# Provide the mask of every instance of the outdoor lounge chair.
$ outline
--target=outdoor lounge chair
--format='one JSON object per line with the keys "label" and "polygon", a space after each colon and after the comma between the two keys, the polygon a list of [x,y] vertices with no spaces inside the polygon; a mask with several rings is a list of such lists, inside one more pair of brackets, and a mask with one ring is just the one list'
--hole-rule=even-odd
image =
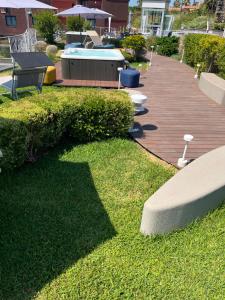
{"label": "outdoor lounge chair", "polygon": [[92,41],[87,43],[89,46],[91,42],[92,45],[92,48],[97,49],[112,49],[116,47],[112,44],[103,44],[103,43],[100,37],[96,31],[92,30],[93,31],[86,31],[87,34],[91,40]]}
{"label": "outdoor lounge chair", "polygon": [[[12,77],[12,79],[8,81],[2,83],[0,86],[5,88],[10,91],[11,95],[13,99],[18,99],[18,94],[17,89],[20,88],[29,87],[33,86],[35,88],[33,89],[27,90],[25,91],[31,91],[36,89],[40,94],[42,91],[42,87],[47,67],[37,67],[39,68],[25,69],[17,69],[13,70]],[[23,92],[26,90],[21,91]]]}

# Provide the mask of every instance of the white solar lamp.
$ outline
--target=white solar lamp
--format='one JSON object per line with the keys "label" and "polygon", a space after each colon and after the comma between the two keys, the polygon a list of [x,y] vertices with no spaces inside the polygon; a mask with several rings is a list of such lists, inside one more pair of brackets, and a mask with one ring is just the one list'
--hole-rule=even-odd
{"label": "white solar lamp", "polygon": [[154,47],[152,44],[151,48],[151,52],[150,59],[149,66],[151,66],[152,62],[153,53]]}
{"label": "white solar lamp", "polygon": [[185,145],[182,157],[178,159],[177,166],[180,168],[182,168],[186,166],[188,162],[188,160],[186,158],[186,154],[189,142],[191,142],[192,141],[194,137],[193,136],[189,134],[185,134],[184,137],[184,141],[186,142]]}
{"label": "white solar lamp", "polygon": [[183,63],[184,53],[184,52],[185,51],[183,47],[181,58],[180,63]]}
{"label": "white solar lamp", "polygon": [[194,74],[194,79],[198,79],[198,77],[199,69],[201,65],[199,62],[197,65],[197,69],[195,75]]}
{"label": "white solar lamp", "polygon": [[131,96],[132,101],[135,107],[135,113],[137,113],[144,112],[145,108],[144,110],[143,104],[147,101],[147,96],[146,96],[142,94],[135,94]]}
{"label": "white solar lamp", "polygon": [[[3,156],[3,154],[1,150],[0,151],[0,158],[4,157]],[[0,174],[1,172],[1,167],[0,169]]]}
{"label": "white solar lamp", "polygon": [[124,69],[122,67],[118,67],[117,69],[119,73],[119,78],[118,85],[118,89],[120,89],[121,85],[121,71]]}

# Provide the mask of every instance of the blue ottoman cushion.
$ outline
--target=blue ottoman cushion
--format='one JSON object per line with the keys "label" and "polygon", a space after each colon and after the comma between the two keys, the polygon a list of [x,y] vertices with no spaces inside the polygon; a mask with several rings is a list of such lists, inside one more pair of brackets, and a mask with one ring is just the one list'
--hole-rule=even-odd
{"label": "blue ottoman cushion", "polygon": [[137,87],[139,86],[140,72],[135,69],[126,69],[121,71],[121,83],[123,86],[132,88]]}

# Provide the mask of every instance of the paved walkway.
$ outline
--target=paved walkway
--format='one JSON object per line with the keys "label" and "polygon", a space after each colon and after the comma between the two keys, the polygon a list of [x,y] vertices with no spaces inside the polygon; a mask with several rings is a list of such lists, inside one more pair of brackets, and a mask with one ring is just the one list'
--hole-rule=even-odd
{"label": "paved walkway", "polygon": [[184,147],[183,135],[187,133],[194,135],[194,139],[189,148],[187,155],[189,159],[194,159],[211,150],[225,144],[225,107],[218,104],[211,100],[200,91],[198,87],[197,82],[194,78],[194,72],[191,68],[172,59],[165,57],[154,55],[151,69],[142,75],[141,82],[144,85],[136,89],[150,98],[145,106],[149,112],[135,117],[136,125],[141,129],[139,133],[133,135],[136,141],[149,151],[164,160],[175,165],[178,159],[181,155]]}

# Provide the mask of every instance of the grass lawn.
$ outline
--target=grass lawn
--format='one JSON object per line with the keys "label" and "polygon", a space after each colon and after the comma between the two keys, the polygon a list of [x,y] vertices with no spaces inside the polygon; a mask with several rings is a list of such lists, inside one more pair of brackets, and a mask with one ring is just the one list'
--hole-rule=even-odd
{"label": "grass lawn", "polygon": [[26,166],[14,172],[0,175],[0,230],[1,234],[0,259],[0,299],[92,299],[202,299],[223,299],[225,292],[225,230],[225,206],[218,209],[202,220],[193,224],[183,231],[160,237],[144,237],[139,232],[142,208],[146,199],[174,174],[174,169],[165,167],[150,159],[133,141],[116,139],[82,145],[62,145],[34,164]]}
{"label": "grass lawn", "polygon": [[[0,87],[0,105],[4,103],[12,101],[17,101],[12,99],[9,93],[9,91],[4,88]],[[18,89],[18,91],[33,89],[33,91],[29,92],[22,92],[18,93],[19,100],[23,98],[28,96],[37,95],[37,91],[32,87],[26,87],[28,88],[24,88]],[[68,90],[69,87],[65,87],[49,86],[43,86],[43,89],[42,94],[52,92],[50,91],[57,90],[59,91],[66,90],[64,91]],[[76,89],[77,91],[77,88]]]}
{"label": "grass lawn", "polygon": [[147,70],[150,68],[149,63],[149,61],[144,61],[142,62],[134,62],[130,63],[130,67],[131,67],[135,68],[141,72],[149,71]]}

